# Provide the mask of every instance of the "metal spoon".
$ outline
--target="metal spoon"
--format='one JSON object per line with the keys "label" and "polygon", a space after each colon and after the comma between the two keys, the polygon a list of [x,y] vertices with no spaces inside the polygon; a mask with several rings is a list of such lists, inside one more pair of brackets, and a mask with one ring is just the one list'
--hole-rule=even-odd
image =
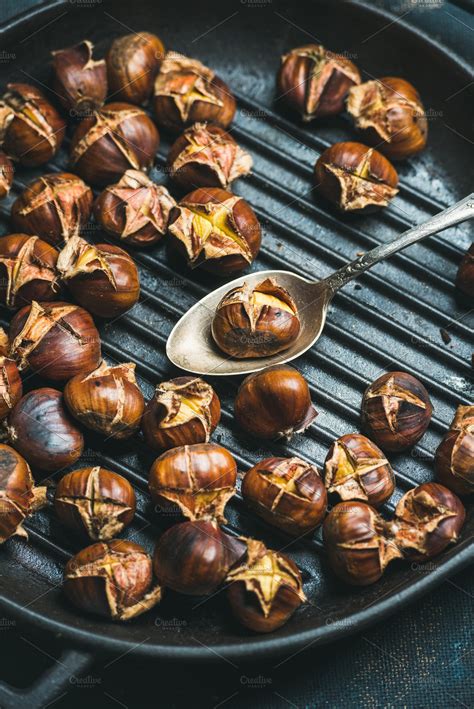
{"label": "metal spoon", "polygon": [[[328,307],[335,293],[347,283],[382,260],[416,242],[474,216],[474,192],[467,197],[421,224],[409,229],[390,243],[380,245],[351,262],[323,280],[313,282],[289,271],[277,270],[260,271],[240,277],[218,288],[197,302],[176,324],[169,336],[166,349],[168,358],[178,367],[189,372],[206,375],[242,375],[255,372],[269,366],[290,361],[301,355],[319,339],[325,323]],[[219,350],[211,335],[211,324],[217,306],[222,298],[229,290],[246,282],[252,286],[271,276],[291,294],[297,305],[301,323],[300,335],[289,349],[276,355],[260,358],[234,359]]]}

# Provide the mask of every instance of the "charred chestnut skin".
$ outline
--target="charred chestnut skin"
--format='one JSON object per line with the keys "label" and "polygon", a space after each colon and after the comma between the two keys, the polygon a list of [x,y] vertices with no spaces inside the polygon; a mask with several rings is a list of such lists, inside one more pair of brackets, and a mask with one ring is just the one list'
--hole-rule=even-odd
{"label": "charred chestnut skin", "polygon": [[[16,360],[20,370],[29,369],[54,382],[64,382],[81,372],[90,372],[98,366],[101,360],[101,346],[99,334],[89,313],[81,307],[60,301],[48,303],[38,303],[34,300],[30,306],[25,306],[14,315],[10,327],[10,356]],[[35,330],[34,337],[30,330],[30,326]]]}
{"label": "charred chestnut skin", "polygon": [[147,170],[153,162],[159,143],[159,133],[152,120],[139,108],[128,103],[115,102],[106,105],[92,116],[84,118],[77,127],[72,138],[70,150],[70,158],[72,167],[87,183],[99,186],[105,186],[118,180],[127,169]]}
{"label": "charred chestnut skin", "polygon": [[154,572],[160,584],[182,594],[199,596],[211,594],[223,583],[230,569],[241,557],[245,552],[245,545],[240,539],[232,537],[221,530],[216,522],[204,520],[182,522],[171,527],[159,538],[154,555]]}
{"label": "charred chestnut skin", "polygon": [[325,464],[325,482],[328,492],[335,492],[344,500],[362,500],[377,508],[389,499],[395,490],[395,477],[390,464],[380,449],[372,441],[362,434],[352,433],[339,437],[332,445],[326,457]]}
{"label": "charred chestnut skin", "polygon": [[463,257],[459,265],[456,277],[456,287],[465,295],[471,298],[474,298],[474,242],[469,248]]}
{"label": "charred chestnut skin", "polygon": [[465,509],[460,499],[454,493],[444,486],[437,483],[430,482],[421,485],[407,492],[397,504],[394,521],[390,524],[395,542],[401,550],[405,558],[414,561],[424,561],[440,554],[448,545],[457,541],[465,520]]}
{"label": "charred chestnut skin", "polygon": [[0,200],[5,198],[10,191],[13,182],[14,174],[14,169],[12,161],[9,158],[4,152],[0,151]]}
{"label": "charred chestnut skin", "polygon": [[32,85],[20,83],[7,84],[7,89],[0,100],[0,132],[3,137],[3,148],[8,155],[25,166],[30,167],[38,166],[45,163],[53,158],[59,149],[65,135],[66,123],[40,90]]}
{"label": "charred chestnut skin", "polygon": [[400,160],[414,156],[426,147],[428,128],[426,114],[418,92],[410,82],[397,77],[385,77],[380,79],[370,81],[351,88],[348,93],[347,108],[353,119],[365,142],[376,146],[378,150],[391,159]]}
{"label": "charred chestnut skin", "polygon": [[70,117],[80,117],[101,107],[105,100],[107,92],[107,72],[104,60],[93,60],[93,53],[94,45],[87,39],[74,46],[52,52],[53,84],[53,89],[61,104],[69,113]]}
{"label": "charred chestnut skin", "polygon": [[17,365],[13,360],[0,354],[0,421],[4,419],[15,405],[22,398],[23,389],[22,382]]}
{"label": "charred chestnut skin", "polygon": [[[196,377],[178,377],[167,382],[163,382],[157,386],[154,396],[147,402],[142,420],[142,430],[145,441],[154,450],[162,452],[174,447],[208,442],[211,435],[218,425],[221,413],[220,400],[213,388],[201,379]],[[184,421],[185,401],[189,398],[193,398],[199,411],[189,407]]]}
{"label": "charred chestnut skin", "polygon": [[82,454],[84,443],[83,435],[69,414],[64,404],[62,392],[46,387],[31,391],[24,395],[13,409],[9,417],[7,430],[11,444],[28,462],[32,467],[49,472],[55,472],[75,463]]}
{"label": "charred chestnut skin", "polygon": [[460,495],[474,494],[474,406],[460,406],[457,410],[449,431],[445,435],[436,452],[434,464],[437,480],[451,490]]}
{"label": "charred chestnut skin", "polygon": [[210,443],[202,443],[193,445],[178,447],[167,451],[157,458],[150,469],[149,478],[149,488],[152,499],[159,510],[189,519],[193,521],[200,519],[214,520],[221,524],[225,522],[224,508],[230,497],[234,495],[237,476],[237,468],[235,460],[228,450],[219,445]]}
{"label": "charred chestnut skin", "polygon": [[[261,227],[253,210],[245,200],[225,190],[209,187],[195,190],[184,197],[170,213],[169,233],[172,238],[172,246],[186,258],[188,265],[192,268],[198,266],[213,273],[222,273],[226,274],[241,270],[249,266],[257,256],[261,242]],[[197,229],[200,217],[212,222],[212,236],[203,241]],[[235,234],[241,243],[237,243],[234,238],[228,236],[211,220],[217,220],[224,217],[225,226]],[[222,256],[216,255],[216,247],[220,255],[222,251]],[[210,244],[211,251],[207,251]]]}
{"label": "charred chestnut skin", "polygon": [[294,536],[299,536],[312,532],[321,522],[325,515],[327,504],[326,489],[317,469],[314,465],[297,458],[268,458],[259,462],[246,473],[242,482],[242,494],[247,504],[261,517],[270,524]]}
{"label": "charred chestnut skin", "polygon": [[420,381],[408,373],[395,371],[386,373],[373,382],[366,390],[363,396],[361,417],[363,426],[370,436],[383,450],[397,452],[410,448],[421,439],[430,422],[433,408],[427,391]]}
{"label": "charred chestnut skin", "polygon": [[70,238],[78,234],[86,225],[91,215],[93,199],[92,191],[81,178],[71,173],[64,172],[43,175],[29,184],[13,204],[11,215],[13,225],[18,231],[38,236],[42,239],[55,247],[59,247]]}
{"label": "charred chestnut skin", "polygon": [[54,509],[62,524],[70,529],[80,536],[95,541],[108,541],[121,532],[133,519],[136,507],[136,500],[134,491],[128,480],[114,472],[101,467],[79,469],[63,476],[56,487],[54,502]]}
{"label": "charred chestnut skin", "polygon": [[17,309],[29,304],[34,300],[49,301],[56,299],[59,289],[58,276],[56,268],[58,255],[54,248],[44,241],[35,236],[27,234],[12,234],[0,237],[0,273],[2,277],[0,281],[0,303],[11,309]]}
{"label": "charred chestnut skin", "polygon": [[364,502],[354,501],[347,501],[336,504],[326,517],[323,526],[323,533],[324,545],[327,552],[330,565],[335,574],[344,582],[352,585],[361,586],[373,584],[381,578],[387,565],[393,560],[402,556],[398,547],[394,542],[388,525],[372,507]]}
{"label": "charred chestnut skin", "polygon": [[31,471],[27,463],[21,455],[8,445],[0,444],[0,545],[15,535],[27,536],[22,524],[26,517],[45,503],[46,487],[35,487]]}
{"label": "charred chestnut skin", "polygon": [[312,404],[308,384],[302,375],[295,369],[288,365],[275,365],[248,376],[240,386],[235,401],[235,415],[238,425],[248,433],[256,437],[269,440],[280,438],[290,438],[293,434],[304,431],[317,416],[317,412]]}
{"label": "charred chestnut skin", "polygon": [[339,142],[324,150],[316,162],[314,177],[317,191],[328,201],[343,211],[348,211],[357,213],[373,211],[378,208],[386,206],[397,193],[398,175],[392,164],[383,155],[373,148],[369,148],[361,143],[353,142]]}
{"label": "charred chestnut skin", "polygon": [[[289,557],[279,552],[267,549],[263,543],[250,539],[246,539],[247,553],[239,565],[232,569],[227,578],[227,597],[235,618],[243,625],[253,631],[263,633],[271,632],[284,625],[299,606],[306,601],[299,569]],[[268,590],[268,576],[272,577],[270,594]],[[262,581],[267,581],[267,589],[263,590],[264,586]]]}
{"label": "charred chestnut skin", "polygon": [[144,397],[136,381],[135,372],[135,364],[127,363],[109,367],[104,360],[96,369],[87,374],[79,374],[69,380],[64,389],[64,399],[69,411],[81,424],[90,429],[114,439],[124,439],[129,438],[138,430],[145,406]]}
{"label": "charred chestnut skin", "polygon": [[114,40],[106,57],[109,89],[117,100],[139,105],[145,104],[152,92],[155,78],[166,51],[161,40],[154,34],[147,32],[140,32],[123,36]]}
{"label": "charred chestnut skin", "polygon": [[356,84],[360,83],[360,74],[356,66],[345,57],[332,52],[317,44],[309,44],[291,50],[282,57],[277,83],[279,95],[289,106],[300,113],[304,121],[309,121],[315,118],[340,114],[344,109],[344,100],[349,89]]}
{"label": "charred chestnut skin", "polygon": [[81,610],[117,621],[129,620],[150,609],[160,601],[162,593],[158,585],[153,586],[152,561],[149,555],[141,546],[130,541],[117,539],[106,542],[100,542],[87,547],[79,552],[68,561],[64,572],[63,589],[70,602]]}

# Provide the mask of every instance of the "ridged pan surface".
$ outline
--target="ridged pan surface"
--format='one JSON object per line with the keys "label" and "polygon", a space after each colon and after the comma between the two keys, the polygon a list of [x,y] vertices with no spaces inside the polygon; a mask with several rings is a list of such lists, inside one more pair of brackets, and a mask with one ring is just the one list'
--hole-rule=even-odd
{"label": "ridged pan surface", "polygon": [[[233,184],[235,192],[250,201],[263,225],[263,247],[251,270],[287,269],[319,279],[357,254],[387,240],[471,192],[472,161],[468,106],[470,77],[466,67],[399,22],[357,3],[252,1],[228,4],[218,2],[194,3],[146,1],[132,4],[118,0],[111,2],[53,3],[6,27],[0,46],[15,57],[0,64],[1,85],[9,81],[49,81],[49,52],[89,37],[102,57],[113,38],[132,30],[155,31],[169,47],[194,56],[215,69],[237,94],[238,109],[231,133],[254,157],[254,174]],[[264,444],[243,436],[234,423],[232,410],[238,379],[217,378],[213,382],[223,404],[222,421],[213,439],[233,451],[241,472],[268,455],[299,455],[321,466],[331,442],[339,435],[358,430],[361,396],[368,383],[387,370],[407,370],[424,381],[434,404],[433,420],[423,440],[409,453],[390,457],[397,475],[397,491],[383,513],[390,514],[401,495],[416,484],[432,479],[432,456],[458,405],[471,402],[472,315],[466,305],[457,300],[453,284],[459,259],[472,241],[466,224],[412,247],[346,287],[334,300],[323,337],[296,364],[308,379],[319,417],[304,436],[296,437],[290,445]],[[76,613],[61,595],[62,565],[78,548],[48,509],[28,522],[30,543],[12,540],[0,551],[0,604],[4,612],[14,614],[44,628],[60,632],[66,640],[106,650],[160,657],[205,660],[285,654],[356,631],[417,597],[473,559],[474,514],[471,503],[461,542],[427,565],[393,564],[380,582],[368,588],[352,590],[337,582],[325,562],[320,536],[294,542],[253,518],[238,496],[228,507],[229,530],[263,539],[268,545],[289,553],[302,570],[308,602],[283,629],[264,637],[245,632],[231,620],[223,592],[204,602],[168,594],[161,606],[128,624],[116,625]],[[400,164],[401,191],[388,209],[364,218],[336,215],[313,195],[312,170],[316,158],[328,144],[356,136],[345,117],[303,125],[275,99],[275,78],[280,55],[290,48],[316,40],[337,51],[346,51],[367,78],[390,75],[406,77],[418,87],[430,116],[428,149],[416,159]],[[142,299],[132,312],[101,328],[104,355],[110,362],[135,361],[143,392],[149,397],[155,384],[176,374],[165,357],[166,337],[179,317],[197,300],[223,281],[198,271],[190,271],[170,259],[164,245],[134,253],[141,272]],[[89,435],[82,465],[102,465],[125,475],[136,487],[139,513],[126,535],[150,550],[167,523],[154,514],[147,492],[147,474],[154,457],[138,439],[119,445]],[[54,164],[33,172],[18,168],[11,196],[0,205],[3,234],[11,231],[8,219],[10,205],[26,182],[43,172],[68,166],[67,142]],[[168,182],[164,166],[170,140],[164,133],[152,177],[162,183]],[[441,328],[451,336],[447,345],[441,337]],[[29,378],[27,388],[41,384]]]}

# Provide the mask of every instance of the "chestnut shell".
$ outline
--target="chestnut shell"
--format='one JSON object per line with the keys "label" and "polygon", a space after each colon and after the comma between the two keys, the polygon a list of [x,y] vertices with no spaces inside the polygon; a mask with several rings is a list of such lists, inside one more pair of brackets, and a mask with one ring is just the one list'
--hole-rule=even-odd
{"label": "chestnut shell", "polygon": [[456,493],[462,495],[474,493],[474,406],[459,406],[449,431],[445,435],[436,452],[434,464],[437,480]]}
{"label": "chestnut shell", "polygon": [[27,234],[11,234],[0,237],[0,302],[13,310],[31,304],[32,300],[51,301],[58,297],[59,286],[56,268],[58,255],[55,249],[49,244],[38,237]]}
{"label": "chestnut shell", "polygon": [[107,74],[110,93],[118,100],[140,105],[146,102],[152,93],[155,77],[165,53],[164,45],[157,35],[147,32],[136,32],[118,38],[113,41],[106,58],[107,66]]}

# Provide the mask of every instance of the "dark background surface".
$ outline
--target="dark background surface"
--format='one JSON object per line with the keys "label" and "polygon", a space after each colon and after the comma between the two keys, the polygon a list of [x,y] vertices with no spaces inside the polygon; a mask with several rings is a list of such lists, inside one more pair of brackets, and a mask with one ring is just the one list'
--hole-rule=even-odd
{"label": "dark background surface", "polygon": [[[276,667],[274,662],[264,665],[234,665],[224,659],[210,668],[163,664],[151,666],[128,657],[99,659],[83,677],[72,677],[63,694],[51,705],[57,707],[161,706],[236,707],[247,705],[262,707],[306,706],[427,707],[469,707],[474,705],[474,663],[473,628],[474,570],[470,569],[446,582],[436,591],[392,618],[360,635],[314,652],[309,648]],[[473,18],[468,9],[469,3],[400,2],[396,1],[373,3],[391,10],[405,21],[421,28],[462,57],[471,61],[474,57]],[[0,677],[17,686],[26,687],[47,668],[54,666],[61,651],[60,639],[32,635],[28,630],[5,619],[0,619]],[[0,11],[1,21],[37,3],[28,0],[2,0]]]}

